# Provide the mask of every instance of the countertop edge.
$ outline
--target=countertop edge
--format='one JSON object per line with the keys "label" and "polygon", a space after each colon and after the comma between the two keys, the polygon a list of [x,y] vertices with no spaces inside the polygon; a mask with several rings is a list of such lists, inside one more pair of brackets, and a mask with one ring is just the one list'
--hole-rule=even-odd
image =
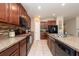
{"label": "countertop edge", "polygon": [[[29,34],[24,34],[16,36],[16,37],[14,38],[21,37],[20,40],[17,41],[13,43],[8,45],[5,47],[1,49],[0,48],[0,53],[1,53],[12,46],[18,43],[24,39],[32,33],[27,33]],[[9,39],[11,39],[10,37]]]}
{"label": "countertop edge", "polygon": [[46,34],[48,35],[52,38],[54,38],[54,39],[59,41],[64,44],[76,51],[79,52],[79,49],[76,48],[72,46],[71,45],[64,42],[63,41],[56,38],[52,36],[49,35],[51,34]]}

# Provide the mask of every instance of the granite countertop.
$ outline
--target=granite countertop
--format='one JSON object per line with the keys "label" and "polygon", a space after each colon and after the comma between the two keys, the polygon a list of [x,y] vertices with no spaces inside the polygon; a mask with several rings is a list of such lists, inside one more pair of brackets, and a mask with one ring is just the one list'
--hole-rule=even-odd
{"label": "granite countertop", "polygon": [[10,47],[19,42],[25,38],[29,35],[31,34],[29,33],[25,34],[19,35],[13,38],[5,37],[1,37],[0,40],[0,52],[1,52]]}
{"label": "granite countertop", "polygon": [[53,38],[55,38],[55,40],[57,40],[61,42],[70,47],[78,52],[79,52],[79,37],[73,36],[62,37],[58,37],[55,33],[55,35],[49,34],[47,34]]}

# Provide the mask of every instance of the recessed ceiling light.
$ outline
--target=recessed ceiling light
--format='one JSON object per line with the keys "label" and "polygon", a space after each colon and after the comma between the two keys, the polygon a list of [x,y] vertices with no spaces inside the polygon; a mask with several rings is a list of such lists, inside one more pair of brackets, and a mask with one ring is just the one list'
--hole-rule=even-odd
{"label": "recessed ceiling light", "polygon": [[39,16],[38,16],[39,18],[41,17]]}
{"label": "recessed ceiling light", "polygon": [[38,10],[42,9],[41,8],[41,6],[38,6]]}
{"label": "recessed ceiling light", "polygon": [[63,3],[62,2],[61,6],[65,6],[67,4]]}

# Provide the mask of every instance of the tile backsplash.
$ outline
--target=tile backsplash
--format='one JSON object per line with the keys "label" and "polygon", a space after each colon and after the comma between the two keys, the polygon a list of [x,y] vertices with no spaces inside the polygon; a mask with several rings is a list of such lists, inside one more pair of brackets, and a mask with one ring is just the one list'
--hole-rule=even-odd
{"label": "tile backsplash", "polygon": [[14,25],[2,23],[0,23],[0,36],[8,36],[8,34],[10,30],[10,29],[17,30],[15,29],[19,29],[23,31],[24,31],[26,30],[22,28]]}

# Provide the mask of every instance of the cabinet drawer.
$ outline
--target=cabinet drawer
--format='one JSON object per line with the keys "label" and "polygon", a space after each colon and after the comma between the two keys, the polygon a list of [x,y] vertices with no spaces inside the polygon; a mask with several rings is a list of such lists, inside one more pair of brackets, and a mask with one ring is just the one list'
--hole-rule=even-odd
{"label": "cabinet drawer", "polygon": [[8,48],[8,49],[5,50],[0,53],[0,56],[10,56],[15,50],[19,48],[19,44],[17,44],[13,45],[13,46]]}

